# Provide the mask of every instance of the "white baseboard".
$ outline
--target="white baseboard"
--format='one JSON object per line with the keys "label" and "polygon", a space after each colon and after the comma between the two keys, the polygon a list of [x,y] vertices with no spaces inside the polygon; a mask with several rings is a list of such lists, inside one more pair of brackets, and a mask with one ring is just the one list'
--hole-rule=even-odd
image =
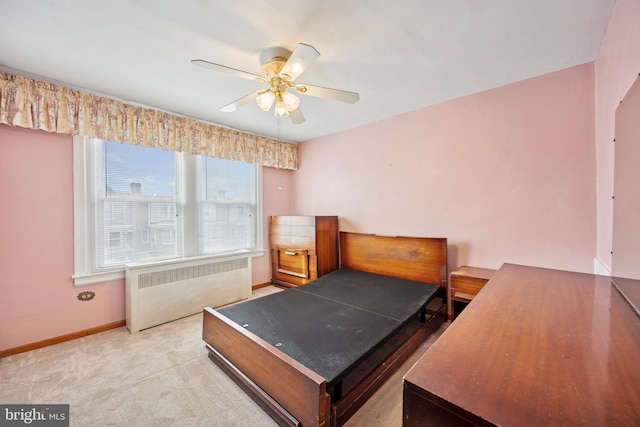
{"label": "white baseboard", "polygon": [[599,260],[596,258],[594,258],[594,274],[610,276],[611,274],[610,268],[604,264]]}

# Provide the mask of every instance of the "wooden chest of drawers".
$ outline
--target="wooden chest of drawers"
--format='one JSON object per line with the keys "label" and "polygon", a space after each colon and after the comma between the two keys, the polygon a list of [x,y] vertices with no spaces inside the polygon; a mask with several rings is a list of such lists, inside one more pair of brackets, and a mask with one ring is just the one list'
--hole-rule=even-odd
{"label": "wooden chest of drawers", "polygon": [[463,266],[450,273],[450,286],[448,310],[449,310],[448,317],[452,321],[455,315],[454,310],[454,301],[465,303],[470,302],[478,293],[493,275],[496,270],[474,267]]}
{"label": "wooden chest of drawers", "polygon": [[279,286],[293,287],[305,284],[325,274],[338,268],[338,216],[272,216],[270,220],[270,243],[272,270],[272,283]]}

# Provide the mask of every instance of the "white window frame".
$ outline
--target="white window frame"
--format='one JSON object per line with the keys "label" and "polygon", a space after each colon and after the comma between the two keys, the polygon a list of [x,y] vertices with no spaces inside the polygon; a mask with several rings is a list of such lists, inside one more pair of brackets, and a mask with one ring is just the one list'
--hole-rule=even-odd
{"label": "white window frame", "polygon": [[[74,209],[74,273],[72,277],[75,286],[82,286],[105,282],[121,280],[125,277],[125,267],[98,270],[94,268],[94,254],[95,236],[94,229],[95,205],[92,200],[92,193],[94,186],[94,176],[90,167],[93,161],[91,151],[87,149],[87,138],[82,136],[73,136],[73,161]],[[183,235],[191,234],[197,236],[198,212],[197,191],[183,191],[187,188],[196,188],[198,173],[198,161],[196,156],[188,156],[178,163],[178,174],[177,185],[184,196],[177,206],[177,210],[180,220],[177,225],[178,231]],[[199,239],[178,239],[179,260],[187,260],[191,258],[223,258],[233,254],[244,253],[251,257],[264,255],[263,231],[262,167],[257,166],[255,175],[256,195],[256,231],[254,248],[245,250],[209,255],[199,255]],[[160,262],[167,262],[158,260],[146,263],[150,265]],[[184,209],[185,205],[190,205],[189,209]],[[187,172],[181,169],[184,165]]]}

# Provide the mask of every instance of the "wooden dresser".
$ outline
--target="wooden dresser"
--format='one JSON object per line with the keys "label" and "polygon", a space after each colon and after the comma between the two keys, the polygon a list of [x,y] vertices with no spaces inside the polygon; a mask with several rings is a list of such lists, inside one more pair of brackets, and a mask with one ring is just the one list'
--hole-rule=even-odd
{"label": "wooden dresser", "polygon": [[270,242],[272,269],[272,284],[281,286],[293,287],[305,284],[321,276],[338,268],[339,264],[338,237],[338,216],[271,216],[270,221]]}
{"label": "wooden dresser", "polygon": [[640,372],[638,358],[640,351],[640,316],[612,283],[612,277],[506,264],[498,270],[457,320],[453,322],[404,377],[403,426],[499,425],[506,426],[577,426],[640,425]]}

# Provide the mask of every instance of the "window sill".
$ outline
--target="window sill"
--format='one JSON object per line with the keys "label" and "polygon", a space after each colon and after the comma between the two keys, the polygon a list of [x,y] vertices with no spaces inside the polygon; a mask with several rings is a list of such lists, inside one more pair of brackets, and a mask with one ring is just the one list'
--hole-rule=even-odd
{"label": "window sill", "polygon": [[[76,274],[71,277],[76,287],[81,287],[101,283],[125,279],[125,268],[102,272],[81,274]],[[255,250],[244,250],[219,254],[184,258],[178,258],[156,261],[145,263],[132,263],[128,265],[139,267],[142,266],[150,266],[167,264],[184,261],[208,259],[216,259],[227,258],[231,256],[243,256],[254,257],[263,256],[265,252],[263,249],[257,249]]]}
{"label": "window sill", "polygon": [[73,275],[72,279],[74,283],[74,286],[78,287],[107,282],[121,280],[125,278],[125,272],[124,268],[116,270],[112,270],[107,272],[80,274]]}

